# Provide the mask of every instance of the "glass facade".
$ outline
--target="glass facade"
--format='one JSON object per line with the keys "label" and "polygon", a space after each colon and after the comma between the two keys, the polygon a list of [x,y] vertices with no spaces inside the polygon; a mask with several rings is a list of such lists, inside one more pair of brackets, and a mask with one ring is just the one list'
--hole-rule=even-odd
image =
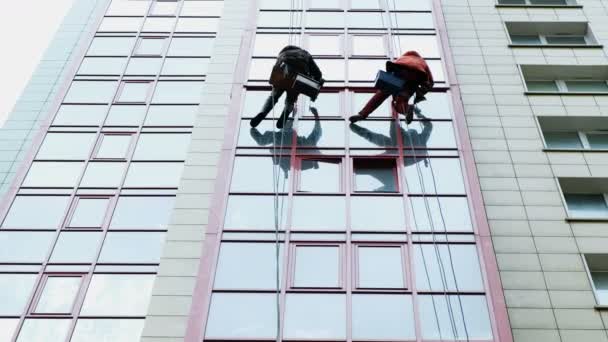
{"label": "glass facade", "polygon": [[[255,34],[252,38],[249,65],[241,96],[239,126],[235,144],[227,206],[212,270],[204,335],[204,340],[275,340],[279,330],[279,340],[330,341],[379,340],[383,341],[460,340],[493,341],[495,336],[476,231],[473,224],[459,146],[454,133],[454,114],[430,1],[400,2],[397,8],[380,1],[306,1],[291,7],[286,1],[266,0],[259,3]],[[387,59],[413,49],[421,51],[431,67],[436,80],[435,88],[419,106],[420,115],[410,126],[392,112],[388,102],[364,121],[350,126],[346,118],[357,112],[374,92],[373,83],[378,69],[383,69]],[[267,80],[279,50],[288,43],[301,45],[313,54],[327,81],[316,103],[300,96],[295,115],[282,131],[273,129],[272,113],[256,128],[250,128],[249,121],[259,110],[270,91]],[[275,236],[275,214],[279,221],[279,233]],[[275,115],[282,110],[280,98]],[[277,292],[277,266],[280,286]]]}
{"label": "glass facade", "polygon": [[0,341],[36,342],[49,341],[74,342],[139,341],[143,327],[175,197],[188,147],[222,8],[224,2],[211,0],[149,1],[111,0],[108,7],[57,110],[0,226]]}

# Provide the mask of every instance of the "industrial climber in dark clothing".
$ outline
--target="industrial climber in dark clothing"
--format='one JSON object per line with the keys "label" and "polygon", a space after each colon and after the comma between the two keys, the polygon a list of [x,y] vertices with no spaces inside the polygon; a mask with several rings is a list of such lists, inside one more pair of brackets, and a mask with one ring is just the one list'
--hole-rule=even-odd
{"label": "industrial climber in dark clothing", "polygon": [[322,84],[323,82],[322,73],[311,55],[307,51],[296,46],[288,45],[281,50],[274,65],[269,82],[273,87],[272,93],[265,102],[261,110],[250,122],[251,127],[257,127],[272,109],[284,92],[286,92],[285,106],[276,124],[277,128],[282,128],[289,115],[293,110],[298,97],[299,93],[292,88],[295,77],[299,74],[305,75]]}

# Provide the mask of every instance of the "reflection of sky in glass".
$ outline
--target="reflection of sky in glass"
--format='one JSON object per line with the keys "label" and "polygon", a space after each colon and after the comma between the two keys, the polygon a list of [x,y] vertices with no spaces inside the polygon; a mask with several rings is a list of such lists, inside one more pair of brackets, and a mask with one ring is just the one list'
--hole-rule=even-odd
{"label": "reflection of sky in glass", "polygon": [[103,316],[145,316],[147,309],[155,275],[115,275],[97,274],[93,276],[80,315]]}
{"label": "reflection of sky in glass", "polygon": [[132,319],[126,320],[122,319],[79,319],[76,325],[75,330],[70,342],[129,342],[138,341],[143,330],[144,320],[136,320]]}
{"label": "reflection of sky in glass", "polygon": [[72,319],[26,319],[18,337],[17,342],[64,342]]}
{"label": "reflection of sky in glass", "polygon": [[46,282],[42,293],[36,306],[36,313],[69,313],[71,312],[75,297],[80,286],[82,279],[81,277],[49,277]]}

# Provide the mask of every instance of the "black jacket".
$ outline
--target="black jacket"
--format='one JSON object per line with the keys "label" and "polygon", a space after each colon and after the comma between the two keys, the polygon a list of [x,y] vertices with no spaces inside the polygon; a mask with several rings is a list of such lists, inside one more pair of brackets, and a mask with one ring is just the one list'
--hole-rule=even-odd
{"label": "black jacket", "polygon": [[296,46],[289,45],[282,49],[278,56],[275,67],[280,67],[284,64],[288,66],[289,74],[301,73],[309,76],[319,81],[322,77],[322,73],[309,52]]}

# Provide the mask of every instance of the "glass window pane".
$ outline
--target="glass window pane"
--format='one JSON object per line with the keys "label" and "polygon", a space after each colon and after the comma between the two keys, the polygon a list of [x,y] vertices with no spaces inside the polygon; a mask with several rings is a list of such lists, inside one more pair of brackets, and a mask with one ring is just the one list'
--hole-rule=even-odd
{"label": "glass window pane", "polygon": [[104,17],[98,29],[98,32],[138,32],[142,24],[143,18],[131,17]]}
{"label": "glass window pane", "polygon": [[205,82],[196,82],[192,81],[186,82],[182,82],[172,81],[174,82],[160,81],[157,85],[152,101],[154,103],[178,104],[183,103],[199,103],[201,99],[202,89]]}
{"label": "glass window pane", "polygon": [[146,126],[193,126],[197,112],[198,106],[150,106],[145,123]]}
{"label": "glass window pane", "polygon": [[559,91],[557,84],[553,81],[526,81],[526,85],[529,91],[553,92],[555,92]]}
{"label": "glass window pane", "polygon": [[[258,17],[258,27],[273,28],[289,28],[291,23],[293,28],[295,27],[294,23],[298,24],[302,22],[302,12],[296,12],[290,16],[289,12],[265,11],[260,11]],[[288,8],[289,4],[282,4]]]}
{"label": "glass window pane", "polygon": [[25,179],[21,186],[28,187],[75,187],[84,165],[83,162],[33,162]]}
{"label": "glass window pane", "polygon": [[[492,332],[486,300],[484,296],[461,296],[449,295],[447,300],[443,295],[423,295],[419,297],[420,321],[422,325],[422,332],[423,338],[431,340],[454,340],[454,336],[451,324],[450,311],[453,315],[458,339],[485,340],[492,340]],[[461,303],[464,314],[464,322],[466,322],[466,334],[460,307]],[[448,303],[452,309],[448,311]]]}
{"label": "glass window pane", "polygon": [[[445,231],[444,222],[447,226],[447,231],[473,231],[470,215],[470,211],[467,202],[467,198],[463,197],[410,197],[411,207],[411,214],[409,215],[410,225],[414,231]],[[429,210],[432,218],[432,222],[430,222],[429,215]]]}
{"label": "glass window pane", "polygon": [[308,45],[310,54],[314,56],[339,56],[343,54],[343,46],[342,42],[343,36],[341,35],[310,35],[307,37],[308,41]]}
{"label": "glass window pane", "polygon": [[224,6],[223,1],[184,1],[180,15],[181,17],[188,16],[221,16],[223,11]]}
{"label": "glass window pane", "polygon": [[586,45],[586,41],[584,36],[546,36],[547,43],[550,44],[554,44],[575,45]]}
{"label": "glass window pane", "polygon": [[347,12],[347,16],[348,20],[347,24],[348,28],[376,29],[381,29],[386,27],[385,20],[387,20],[383,18],[384,14],[380,12]]}
{"label": "glass window pane", "polygon": [[[232,229],[273,230],[275,226],[274,215],[274,196],[230,196],[228,203],[224,225],[224,229]],[[287,205],[287,200],[285,196],[280,196],[279,203],[282,204],[283,211],[280,216],[284,218],[280,227],[284,229],[284,224],[286,219]]]}
{"label": "glass window pane", "polygon": [[341,172],[342,170],[340,160],[326,159],[302,159],[300,162],[300,178],[299,191],[308,192],[339,192],[341,189]]}
{"label": "glass window pane", "polygon": [[123,72],[127,62],[127,58],[117,57],[114,58],[110,57],[85,57],[77,73],[79,75],[121,75]]}
{"label": "glass window pane", "polygon": [[[286,147],[292,145],[293,134],[295,133],[292,125],[294,120],[288,120],[284,129],[280,130],[276,129],[273,121],[268,119],[262,121],[260,125],[256,128],[251,128],[248,120],[243,120],[239,131],[238,146],[257,147],[266,147],[269,152],[273,151],[273,144],[276,143],[277,148],[280,146]],[[310,141],[314,142],[318,137],[318,135],[313,135]],[[282,110],[280,105],[274,108],[276,110]],[[281,140],[283,140],[282,146],[281,144]]]}
{"label": "glass window pane", "polygon": [[116,99],[116,102],[123,103],[145,103],[149,96],[150,90],[153,82],[123,82],[119,93]]}
{"label": "glass window pane", "polygon": [[[0,305],[0,315],[13,316],[20,316],[24,310],[37,279],[37,274],[0,274],[0,301],[3,305]],[[2,336],[2,329],[0,329],[0,336]],[[2,327],[1,322],[0,327]]]}
{"label": "glass window pane", "polygon": [[179,18],[175,32],[216,32],[219,22],[219,18],[208,18]]}
{"label": "glass window pane", "polygon": [[564,194],[565,199],[568,206],[568,209],[571,216],[580,217],[598,217],[600,218],[608,216],[608,209],[603,194]]}
{"label": "glass window pane", "polygon": [[48,133],[45,138],[44,141],[37,154],[35,159],[63,159],[82,160],[88,158],[92,147],[96,139],[96,133]]}
{"label": "glass window pane", "polygon": [[308,1],[309,5],[308,8],[311,9],[340,9],[342,8],[341,4],[341,0],[310,0]]}
{"label": "glass window pane", "polygon": [[[434,25],[432,13],[414,13],[412,12],[408,13],[401,12],[397,13],[391,13],[392,19],[398,29],[434,29]],[[414,6],[423,6],[426,1],[420,1],[420,4]],[[416,2],[408,2],[408,4],[414,3]]]}
{"label": "glass window pane", "polygon": [[181,56],[185,57],[206,56],[210,56],[212,48],[213,48],[214,38],[204,37],[199,38],[185,37],[180,37],[176,38],[173,38],[167,54],[169,56]]}
{"label": "glass window pane", "polygon": [[[219,256],[214,283],[214,288],[219,289],[276,289],[276,245],[272,243],[222,243],[220,249]],[[283,247],[281,243],[280,248],[279,255],[283,256]],[[282,256],[279,261],[282,270]]]}
{"label": "glass window pane", "polygon": [[287,295],[285,311],[284,333],[284,337],[290,339],[333,339],[337,340],[346,338],[346,298],[344,294],[297,294],[291,293]]}
{"label": "glass window pane", "polygon": [[70,220],[68,226],[72,228],[97,228],[102,226],[106,215],[108,206],[110,202],[110,198],[79,198]]}
{"label": "glass window pane", "polygon": [[165,50],[169,38],[153,37],[142,37],[138,42],[138,44],[134,52],[134,55],[141,56],[161,56]]}
{"label": "glass window pane", "polygon": [[357,246],[358,265],[357,272],[358,279],[357,287],[362,288],[405,288],[403,256],[401,247],[369,247]]}
{"label": "glass window pane", "polygon": [[133,37],[95,37],[92,42],[87,53],[88,56],[130,56],[134,46],[137,38]]}
{"label": "glass window pane", "polygon": [[164,229],[168,223],[171,212],[173,208],[174,197],[128,197],[124,196],[119,198],[116,208],[114,212],[110,228],[119,229]]}
{"label": "glass window pane", "polygon": [[140,340],[144,325],[144,320],[126,319],[78,319],[73,335],[70,342],[104,342],[108,341],[117,342],[128,342]]}
{"label": "glass window pane", "polygon": [[566,85],[569,92],[608,92],[608,84],[604,81],[565,81]]}
{"label": "glass window pane", "polygon": [[124,187],[162,188],[176,188],[178,187],[184,164],[182,163],[131,163],[124,183]]}
{"label": "glass window pane", "polygon": [[162,75],[189,76],[198,76],[207,75],[208,67],[210,59],[208,58],[167,58],[164,63],[162,71]]}
{"label": "glass window pane", "polygon": [[544,137],[548,148],[581,149],[582,145],[579,136],[577,132],[550,132],[543,132]]}
{"label": "glass window pane", "polygon": [[[342,113],[341,109],[342,105],[342,97],[340,93],[333,93],[321,92],[314,103],[306,99],[306,101],[309,101],[309,106],[315,108],[318,116],[322,118],[327,117],[340,117]],[[313,116],[313,112],[309,110],[309,112],[303,113],[306,116]]]}
{"label": "glass window pane", "polygon": [[344,121],[330,121],[308,120],[302,120],[298,122],[297,133],[297,143],[299,147],[303,147],[310,148],[305,151],[314,154],[314,147],[335,147],[340,148],[345,146],[344,127]]}
{"label": "glass window pane", "polygon": [[371,82],[375,80],[379,70],[385,70],[386,61],[379,59],[370,60],[364,59],[350,59],[348,64],[349,70],[349,81],[367,81]]}
{"label": "glass window pane", "polygon": [[64,342],[70,328],[71,319],[26,319],[23,324],[16,342]]}
{"label": "glass window pane", "polygon": [[143,25],[142,32],[172,32],[175,25],[176,18],[160,18],[148,17]]}
{"label": "glass window pane", "polygon": [[153,76],[159,73],[162,63],[162,58],[131,58],[128,66],[125,72],[126,75],[151,75]]}
{"label": "glass window pane", "polygon": [[431,11],[432,9],[431,0],[419,0],[417,1],[408,1],[404,2],[400,1],[389,3],[390,8],[400,11]]}
{"label": "glass window pane", "polygon": [[[424,161],[419,158],[405,158],[405,168],[408,190],[410,193],[423,194],[421,193],[432,194],[464,194],[465,192],[460,164],[460,160],[456,158],[428,158]],[[420,183],[421,178],[424,182],[423,187]]]}
{"label": "glass window pane", "polygon": [[440,82],[445,82],[445,76],[443,68],[443,65],[441,60],[429,60],[427,59],[426,61],[430,69],[434,79],[435,83]]}
{"label": "glass window pane", "polygon": [[[345,17],[344,12],[306,12],[305,19],[305,24],[306,28],[340,28],[340,29],[345,27]],[[296,23],[300,23],[297,20]]]}
{"label": "glass window pane", "polygon": [[608,134],[600,133],[587,133],[586,135],[591,149],[608,149]]}
{"label": "glass window pane", "polygon": [[74,302],[82,281],[82,277],[48,277],[45,283],[34,312],[39,313],[46,313],[50,314],[65,313],[63,314],[72,313]]}
{"label": "glass window pane", "polygon": [[150,6],[150,1],[140,1],[118,0],[113,0],[108,10],[107,11],[106,15],[129,16],[142,16],[146,15]]}
{"label": "glass window pane", "polygon": [[17,319],[0,319],[0,341],[11,341],[12,337],[15,332],[20,320],[20,319],[15,318]]}
{"label": "glass window pane", "polygon": [[[449,291],[483,291],[484,288],[479,263],[476,247],[475,245],[450,245],[449,251],[447,245],[415,245],[415,259],[416,285],[419,291],[443,291],[447,289]],[[441,266],[439,263],[439,257],[441,260]]]}
{"label": "glass window pane", "polygon": [[102,232],[62,232],[59,237],[57,242],[53,250],[50,260],[51,263],[92,263],[96,257],[97,249],[102,237]]}
{"label": "glass window pane", "polygon": [[191,134],[156,134],[146,133],[140,135],[133,157],[133,160],[185,160],[190,142]]}
{"label": "glass window pane", "polygon": [[149,15],[158,16],[174,16],[177,11],[179,2],[175,1],[155,1],[151,10]]}
{"label": "glass window pane", "polygon": [[408,126],[403,122],[400,130],[403,137],[404,148],[409,152],[410,152],[412,144],[419,149],[434,148],[457,148],[456,140],[451,122],[429,121],[418,121]]}
{"label": "glass window pane", "polygon": [[441,57],[438,39],[436,35],[399,35],[393,38],[395,43],[398,48],[398,53],[402,53],[411,50],[416,50],[419,54],[425,58],[437,58]]}
{"label": "glass window pane", "polygon": [[55,234],[54,232],[2,232],[0,235],[0,262],[5,263],[40,263],[45,260]]}
{"label": "glass window pane", "polygon": [[[69,202],[69,196],[17,196],[14,201],[2,225],[3,228],[47,229],[56,229],[60,227]],[[33,211],[37,215],[32,215]]]}
{"label": "glass window pane", "polygon": [[537,35],[511,35],[511,40],[513,44],[521,44],[534,45],[538,45],[542,44],[539,36]]}
{"label": "glass window pane", "polygon": [[384,36],[362,35],[353,35],[351,39],[352,39],[352,56],[386,56],[387,54],[385,40]]}
{"label": "glass window pane", "polygon": [[318,66],[323,72],[323,78],[329,81],[341,81],[345,80],[345,64],[344,60],[340,59],[317,59],[316,62]]}
{"label": "glass window pane", "polygon": [[606,305],[608,302],[608,272],[593,272],[592,270],[591,275],[595,289],[595,292],[598,304],[602,305]]}
{"label": "glass window pane", "polygon": [[145,115],[145,106],[135,105],[113,105],[110,109],[108,116],[104,124],[106,126],[139,126],[143,120]]}
{"label": "glass window pane", "polygon": [[125,263],[134,264],[155,264],[160,262],[161,253],[165,237],[165,233],[147,233],[139,232],[135,233],[117,232],[109,232],[106,237],[99,258],[98,263],[102,263],[121,264]]}
{"label": "glass window pane", "polygon": [[[273,67],[275,63],[275,59],[263,58],[256,58],[251,60],[251,64],[249,72],[249,80],[262,80],[267,81],[269,78]],[[275,112],[276,110],[279,108],[275,108]]]}
{"label": "glass window pane", "polygon": [[[256,34],[253,52],[253,57],[276,57],[279,53],[283,47],[289,45],[289,40],[290,36],[286,34]],[[312,55],[313,52],[310,49],[309,51]]]}
{"label": "glass window pane", "polygon": [[80,315],[101,316],[144,316],[146,315],[155,275],[94,274],[88,289]]}
{"label": "glass window pane", "polygon": [[305,230],[345,230],[345,197],[305,196],[300,196],[293,199],[293,210],[292,225],[294,229]]}
{"label": "glass window pane", "polygon": [[[278,157],[236,157],[232,179],[231,191],[238,192],[274,192],[275,183],[278,184],[278,192],[285,192],[289,190],[290,160],[290,156]],[[276,179],[273,179],[273,168],[278,174]]]}
{"label": "glass window pane", "polygon": [[368,192],[398,192],[398,175],[396,167],[396,160],[392,159],[355,159],[354,162],[353,169],[355,180],[355,191]]}
{"label": "glass window pane", "polygon": [[341,269],[342,263],[341,261],[340,250],[338,246],[296,246],[295,251],[295,260],[294,287],[329,288],[334,288],[341,287]]}
{"label": "glass window pane", "polygon": [[205,335],[206,339],[240,339],[244,338],[271,339],[276,337],[276,295],[271,293],[214,293],[211,298],[211,301]]}
{"label": "glass window pane", "polygon": [[541,5],[568,5],[567,0],[529,0],[530,2],[530,4]]}
{"label": "glass window pane", "polygon": [[[351,222],[353,230],[376,231],[382,230],[395,231],[405,231],[405,223],[403,201],[402,197],[351,197]],[[369,213],[375,213],[372,215]]]}
{"label": "glass window pane", "polygon": [[64,99],[64,102],[71,103],[107,103],[111,102],[115,94],[117,86],[117,82],[113,81],[74,81]]}
{"label": "glass window pane", "polygon": [[353,319],[352,328],[353,339],[366,340],[406,340],[415,339],[414,315],[411,296],[407,295],[354,294],[352,300]]}
{"label": "glass window pane", "polygon": [[107,112],[107,106],[103,105],[62,105],[58,111],[52,124],[58,126],[64,125],[67,126],[99,126],[103,121]]}
{"label": "glass window pane", "polygon": [[102,134],[102,139],[98,149],[97,149],[95,157],[97,159],[125,159],[129,150],[133,136],[130,134]]}
{"label": "glass window pane", "polygon": [[381,9],[381,8],[379,0],[351,0],[350,3],[350,8],[353,9],[361,10],[366,9]]}
{"label": "glass window pane", "polygon": [[452,119],[451,110],[451,96],[447,93],[442,93],[435,92],[431,93],[428,93],[424,96],[428,99],[416,105],[421,114],[428,118],[433,119]]}
{"label": "glass window pane", "polygon": [[350,147],[365,148],[392,147],[397,146],[397,129],[394,120],[390,122],[384,121],[374,121],[369,120],[360,122],[355,125],[349,125],[350,135]]}
{"label": "glass window pane", "polygon": [[116,162],[90,162],[87,166],[86,170],[80,184],[80,187],[111,188],[116,188],[120,186],[128,163]]}

